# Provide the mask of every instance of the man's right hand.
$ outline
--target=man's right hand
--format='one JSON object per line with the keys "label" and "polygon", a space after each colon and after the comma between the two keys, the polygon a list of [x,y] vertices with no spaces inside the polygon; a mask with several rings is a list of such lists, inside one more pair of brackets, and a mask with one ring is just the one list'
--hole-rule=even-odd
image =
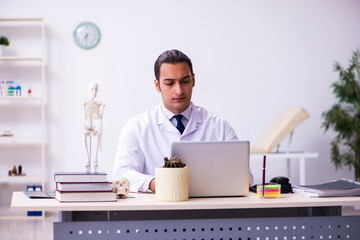
{"label": "man's right hand", "polygon": [[155,179],[156,178],[152,179],[149,185],[149,189],[155,193]]}

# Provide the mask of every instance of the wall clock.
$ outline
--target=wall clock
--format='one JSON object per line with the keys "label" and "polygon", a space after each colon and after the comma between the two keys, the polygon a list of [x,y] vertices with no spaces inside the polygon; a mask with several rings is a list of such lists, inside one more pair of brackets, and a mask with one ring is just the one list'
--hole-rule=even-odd
{"label": "wall clock", "polygon": [[101,37],[101,34],[99,29],[94,23],[88,22],[81,22],[75,29],[73,35],[75,43],[81,48],[86,49],[91,49],[97,46],[100,41]]}

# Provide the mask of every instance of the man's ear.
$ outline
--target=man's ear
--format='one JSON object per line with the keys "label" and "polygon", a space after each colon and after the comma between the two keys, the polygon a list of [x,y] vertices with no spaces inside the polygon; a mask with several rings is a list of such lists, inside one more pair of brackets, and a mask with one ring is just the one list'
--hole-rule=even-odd
{"label": "man's ear", "polygon": [[195,85],[195,74],[193,72],[192,76],[193,80],[193,88]]}
{"label": "man's ear", "polygon": [[155,79],[154,78],[154,83],[155,87],[158,92],[161,92],[160,85],[160,84],[159,80]]}

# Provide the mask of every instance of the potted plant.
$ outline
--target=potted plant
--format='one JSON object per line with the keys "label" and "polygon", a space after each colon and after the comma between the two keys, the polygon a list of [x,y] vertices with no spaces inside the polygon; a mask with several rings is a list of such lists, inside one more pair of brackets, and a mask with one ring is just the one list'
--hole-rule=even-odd
{"label": "potted plant", "polygon": [[173,202],[180,201],[184,201],[189,199],[189,190],[188,169],[185,164],[181,160],[181,159],[177,157],[173,157],[169,159],[166,156],[164,159],[164,166],[155,168],[155,189],[156,189],[155,193],[155,197],[157,201],[168,201]]}
{"label": "potted plant", "polygon": [[337,102],[327,111],[322,114],[324,121],[321,127],[325,128],[325,132],[332,128],[337,134],[335,138],[331,143],[331,160],[337,169],[347,165],[350,170],[354,168],[355,181],[360,181],[360,84],[359,80],[360,74],[360,53],[359,50],[353,52],[353,56],[350,60],[350,66],[346,69],[342,68],[339,63],[335,63],[335,71],[339,73],[339,80],[332,84],[333,92],[337,99]]}
{"label": "potted plant", "polygon": [[0,36],[0,40],[1,52],[1,56],[5,55],[4,54],[4,52],[5,46],[9,46],[10,44],[10,43],[7,37],[3,36]]}

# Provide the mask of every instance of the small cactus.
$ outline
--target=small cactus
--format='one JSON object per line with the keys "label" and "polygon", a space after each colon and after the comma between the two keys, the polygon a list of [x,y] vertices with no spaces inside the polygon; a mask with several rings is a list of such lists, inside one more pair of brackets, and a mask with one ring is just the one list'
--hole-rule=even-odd
{"label": "small cactus", "polygon": [[164,162],[165,162],[163,167],[166,168],[182,168],[186,166],[186,164],[182,162],[182,160],[176,156],[175,157],[171,157],[170,159],[167,157],[164,158]]}

